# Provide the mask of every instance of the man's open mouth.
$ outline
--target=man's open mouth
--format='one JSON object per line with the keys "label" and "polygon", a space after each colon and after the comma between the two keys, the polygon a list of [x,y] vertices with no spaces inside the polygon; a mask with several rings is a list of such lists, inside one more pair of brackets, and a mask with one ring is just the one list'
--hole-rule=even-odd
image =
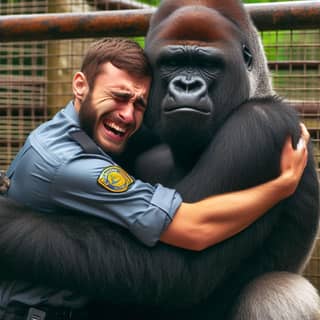
{"label": "man's open mouth", "polygon": [[103,124],[106,129],[119,136],[122,137],[124,136],[127,130],[124,128],[120,126],[114,122],[109,120],[105,120],[104,119]]}

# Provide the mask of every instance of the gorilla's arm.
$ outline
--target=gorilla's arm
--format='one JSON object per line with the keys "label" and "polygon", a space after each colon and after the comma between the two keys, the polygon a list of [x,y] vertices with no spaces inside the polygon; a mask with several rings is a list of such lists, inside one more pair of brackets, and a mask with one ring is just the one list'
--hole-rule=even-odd
{"label": "gorilla's arm", "polygon": [[[4,197],[0,197],[0,254],[1,258],[0,273],[2,279],[21,279],[43,284],[58,288],[69,288],[93,297],[104,298],[111,297],[117,302],[129,301],[137,303],[155,304],[159,302],[164,303],[170,303],[175,293],[185,299],[182,304],[188,303],[195,300],[192,286],[196,281],[197,275],[192,275],[188,268],[184,251],[173,248],[168,249],[164,244],[152,249],[147,248],[130,236],[127,231],[96,218],[80,215],[76,215],[70,212],[60,212],[56,214],[44,214],[35,212],[19,205]],[[190,283],[184,279],[190,279]]]}

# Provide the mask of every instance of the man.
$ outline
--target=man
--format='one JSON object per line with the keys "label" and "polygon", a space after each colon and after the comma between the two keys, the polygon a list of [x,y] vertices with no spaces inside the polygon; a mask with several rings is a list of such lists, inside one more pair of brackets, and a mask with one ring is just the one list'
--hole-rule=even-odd
{"label": "man", "polygon": [[[131,40],[117,39],[103,39],[91,45],[83,61],[81,72],[77,72],[73,79],[73,89],[74,99],[51,120],[34,130],[8,170],[8,175],[11,180],[8,196],[35,209],[52,214],[61,207],[75,210],[82,214],[93,215],[127,228],[136,238],[148,246],[152,246],[159,241],[191,250],[201,250],[225,239],[244,229],[275,204],[295,191],[307,161],[307,150],[304,143],[309,139],[308,133],[302,125],[302,143],[300,148],[294,151],[289,138],[285,144],[281,159],[281,175],[272,181],[248,190],[213,197],[194,203],[184,203],[176,191],[160,185],[153,186],[133,178],[113,160],[113,156],[122,152],[128,140],[142,124],[143,115],[146,108],[151,79],[151,71],[147,60],[141,48]],[[87,299],[65,290],[59,291],[43,287],[35,287],[29,284],[16,281],[12,283],[1,283],[0,305],[2,310],[11,312],[10,319],[14,319],[15,308],[10,310],[10,306],[13,302],[23,306],[41,306],[39,315],[44,308],[53,319],[60,308],[78,309],[84,306]],[[233,218],[237,211],[237,221]]]}

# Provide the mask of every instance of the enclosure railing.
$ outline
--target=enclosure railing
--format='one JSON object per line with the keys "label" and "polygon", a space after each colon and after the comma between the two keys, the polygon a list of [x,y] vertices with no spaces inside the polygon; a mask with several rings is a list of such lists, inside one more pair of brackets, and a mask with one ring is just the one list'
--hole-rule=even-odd
{"label": "enclosure railing", "polygon": [[[50,116],[50,100],[57,100],[58,95],[70,90],[68,85],[69,79],[63,78],[63,88],[52,87],[62,82],[60,66],[52,65],[52,58],[60,55],[55,42],[64,39],[84,39],[111,36],[138,37],[146,34],[151,16],[155,9],[141,4],[142,9],[133,9],[132,0],[122,0],[119,8],[119,1],[109,1],[111,8],[113,3],[118,3],[114,7],[126,10],[74,13],[5,15],[0,16],[0,167],[6,167],[23,142],[27,133],[40,122]],[[316,163],[319,169],[320,157],[320,1],[283,2],[245,5],[261,34],[269,60],[269,65],[276,91],[285,96],[298,111],[310,130],[314,146]],[[312,258],[305,273],[320,290],[320,243],[314,250]],[[6,61],[1,61],[7,52],[11,59],[26,59],[31,66],[27,71],[28,77],[22,75],[13,67],[12,72],[5,67]],[[65,47],[69,58],[75,60],[75,51],[80,51],[78,40],[74,48]],[[42,56],[46,61],[47,69],[40,68]],[[39,59],[40,63],[32,65],[28,60]],[[18,43],[25,52],[25,56],[17,49]],[[29,97],[19,99],[19,95],[25,94]],[[65,60],[60,64],[67,65],[69,60]],[[30,102],[30,107],[24,106]]]}
{"label": "enclosure railing", "polygon": [[[100,11],[85,13],[43,14],[32,15],[8,15],[0,17],[0,41],[39,40],[60,39],[111,36],[144,36],[147,31],[150,18],[155,9],[137,9],[133,10],[109,11]],[[319,28],[320,24],[320,1],[299,1],[295,2],[287,2],[247,4],[246,7],[258,29],[261,31],[271,30],[296,29],[310,29]]]}

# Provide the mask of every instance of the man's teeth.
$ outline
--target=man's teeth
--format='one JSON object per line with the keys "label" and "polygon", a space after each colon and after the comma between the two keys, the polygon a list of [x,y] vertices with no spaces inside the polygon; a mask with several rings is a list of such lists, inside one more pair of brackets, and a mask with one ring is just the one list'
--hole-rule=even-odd
{"label": "man's teeth", "polygon": [[126,131],[126,130],[115,123],[113,122],[105,122],[104,124],[107,128],[108,129],[116,133],[116,134],[123,135]]}

